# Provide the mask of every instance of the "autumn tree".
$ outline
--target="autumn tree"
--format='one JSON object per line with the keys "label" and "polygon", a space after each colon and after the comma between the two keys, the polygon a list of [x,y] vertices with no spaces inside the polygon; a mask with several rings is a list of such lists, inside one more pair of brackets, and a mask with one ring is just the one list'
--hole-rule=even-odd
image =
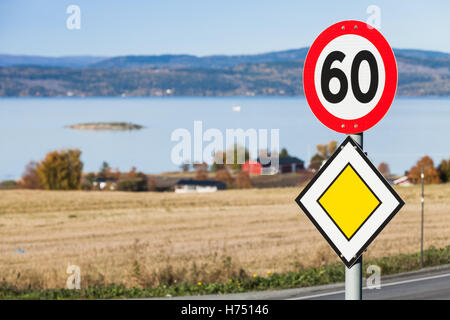
{"label": "autumn tree", "polygon": [[105,179],[117,180],[119,179],[121,175],[120,171],[116,168],[117,169],[112,169],[109,164],[105,161],[102,164],[102,165],[98,174],[97,173],[97,178],[107,180]]}
{"label": "autumn tree", "polygon": [[434,163],[432,159],[428,156],[423,156],[416,164],[416,165],[411,168],[407,175],[409,179],[412,183],[416,183],[416,184],[421,182],[421,173],[423,167],[424,175],[424,183],[426,184],[439,183],[439,174],[438,170],[434,167]]}
{"label": "autumn tree", "polygon": [[312,157],[310,161],[309,168],[312,169],[318,170],[321,166],[324,160],[326,160],[330,158],[332,154],[336,151],[337,147],[337,141],[332,140],[334,141],[331,141],[327,144],[318,144],[316,147],[317,153]]}
{"label": "autumn tree", "polygon": [[183,163],[181,166],[180,164],[180,169],[184,172],[188,172],[190,168],[190,163],[188,162]]}
{"label": "autumn tree", "polygon": [[228,188],[231,187],[234,181],[234,180],[231,175],[227,169],[221,169],[215,172],[215,179],[216,181],[220,181],[226,184]]}
{"label": "autumn tree", "polygon": [[148,177],[147,184],[147,191],[157,191],[157,186],[156,179],[153,177],[149,178]]}
{"label": "autumn tree", "polygon": [[80,159],[81,151],[76,149],[71,149],[69,150],[53,151],[47,154],[43,160],[37,164],[36,169],[41,184],[45,189],[52,190],[73,190],[81,188],[81,179],[83,164]]}
{"label": "autumn tree", "polygon": [[384,176],[386,177],[390,175],[390,169],[388,164],[384,162],[381,162],[378,167],[378,171]]}
{"label": "autumn tree", "polygon": [[444,182],[446,182],[450,181],[450,159],[446,160],[444,160],[446,159],[442,160],[438,168],[439,172],[439,176],[441,181]]}
{"label": "autumn tree", "polygon": [[207,171],[203,169],[200,169],[195,172],[195,179],[198,180],[207,180],[208,178],[208,173]]}
{"label": "autumn tree", "polygon": [[311,159],[309,165],[309,169],[317,170],[320,169],[321,166],[324,160],[326,160],[324,157],[318,154],[315,154]]}
{"label": "autumn tree", "polygon": [[207,163],[203,162],[204,163],[195,163],[194,162],[193,167],[195,170],[195,179],[198,180],[207,180],[208,178],[208,174],[207,170],[208,166]]}
{"label": "autumn tree", "polygon": [[246,172],[241,171],[238,175],[236,181],[236,187],[240,189],[251,188],[253,187],[249,174]]}
{"label": "autumn tree", "polygon": [[27,164],[27,165],[20,181],[18,185],[19,188],[30,189],[38,189],[42,188],[40,181],[40,179],[36,169],[36,162],[32,161]]}
{"label": "autumn tree", "polygon": [[147,191],[148,189],[148,180],[147,176],[143,173],[141,172],[137,172],[136,168],[132,167],[130,171],[123,176],[117,183],[117,189],[121,191],[135,191],[133,192],[142,191]]}

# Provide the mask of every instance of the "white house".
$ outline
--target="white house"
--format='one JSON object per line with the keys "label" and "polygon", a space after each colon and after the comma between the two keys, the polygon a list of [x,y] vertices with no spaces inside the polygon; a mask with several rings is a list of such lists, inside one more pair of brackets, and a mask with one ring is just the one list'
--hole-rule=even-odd
{"label": "white house", "polygon": [[202,193],[215,192],[218,190],[222,190],[226,189],[226,185],[222,182],[213,180],[201,180],[187,179],[179,180],[175,186],[175,193],[190,193],[195,192]]}

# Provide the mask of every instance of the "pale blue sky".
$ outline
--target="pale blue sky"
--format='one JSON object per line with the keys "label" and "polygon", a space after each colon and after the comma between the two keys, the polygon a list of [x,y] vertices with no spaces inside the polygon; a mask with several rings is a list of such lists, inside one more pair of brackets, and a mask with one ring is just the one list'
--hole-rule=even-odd
{"label": "pale blue sky", "polygon": [[[364,21],[368,19],[367,8],[371,3],[381,8],[381,31],[394,48],[414,48],[450,52],[450,1],[366,1],[356,0],[330,1],[222,0],[149,0],[145,1],[65,0],[42,0],[38,1],[0,0],[0,53],[56,56],[69,55],[107,55],[186,53],[198,55],[223,54],[250,54],[309,46],[320,32],[330,25],[341,20],[354,19]],[[66,7],[76,3],[81,9],[81,30],[68,30],[66,26]]]}

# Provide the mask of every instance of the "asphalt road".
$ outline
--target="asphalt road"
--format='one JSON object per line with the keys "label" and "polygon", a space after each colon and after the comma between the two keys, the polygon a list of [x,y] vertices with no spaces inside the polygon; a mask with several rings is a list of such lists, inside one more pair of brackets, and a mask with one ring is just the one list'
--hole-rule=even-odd
{"label": "asphalt road", "polygon": [[[426,300],[430,299],[435,300],[450,300],[450,265],[439,267],[429,268],[418,271],[391,276],[381,278],[381,289],[373,289],[363,288],[363,300],[393,300],[397,299],[406,300],[416,300],[414,299]],[[275,299],[280,300],[339,300],[344,299],[344,283],[306,288],[279,290],[275,290],[221,295],[190,296],[186,297],[174,297],[168,299],[197,300],[195,299],[212,300],[222,299],[225,300],[271,300]],[[363,284],[367,283],[363,280]]]}
{"label": "asphalt road", "polygon": [[[371,289],[363,288],[363,300],[394,300],[398,299],[407,300],[413,300],[418,299],[423,300],[450,299],[450,273],[444,273],[444,274],[415,277],[406,280],[392,281],[382,284],[380,289]],[[290,298],[296,300],[341,300],[345,298],[344,291],[342,290],[328,292],[309,295],[302,295]]]}

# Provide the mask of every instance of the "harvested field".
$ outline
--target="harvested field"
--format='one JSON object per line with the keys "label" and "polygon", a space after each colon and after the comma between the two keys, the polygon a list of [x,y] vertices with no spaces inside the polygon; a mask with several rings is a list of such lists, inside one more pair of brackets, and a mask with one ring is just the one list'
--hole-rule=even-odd
{"label": "harvested field", "polygon": [[[42,191],[22,190],[0,191],[0,274],[3,281],[25,287],[29,285],[40,288],[64,288],[67,279],[66,268],[72,264],[80,266],[83,286],[97,284],[123,283],[128,286],[151,286],[162,282],[173,283],[185,280],[196,281],[222,281],[242,271],[264,275],[268,272],[281,272],[338,261],[337,257],[294,201],[301,188],[274,188],[224,191],[211,194],[140,193],[67,191]],[[415,186],[396,189],[406,202],[404,207],[374,242],[364,255],[374,257],[416,252],[420,249],[420,188]],[[425,248],[431,246],[442,247],[450,245],[450,184],[426,186],[425,221]]]}

